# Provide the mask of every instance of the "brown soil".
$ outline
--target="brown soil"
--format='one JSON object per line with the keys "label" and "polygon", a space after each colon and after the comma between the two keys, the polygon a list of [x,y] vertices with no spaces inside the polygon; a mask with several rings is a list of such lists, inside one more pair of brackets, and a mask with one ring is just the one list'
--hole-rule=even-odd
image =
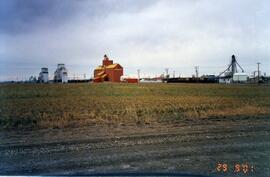
{"label": "brown soil", "polygon": [[[52,129],[29,131],[14,131],[0,131],[0,175],[80,175],[107,173],[146,172],[150,172],[179,173],[218,176],[270,176],[270,117],[264,117],[244,117],[218,118],[211,118],[196,120],[188,120],[176,123],[143,125],[127,125],[95,126],[78,128],[58,129]],[[237,164],[248,164],[253,166],[253,173],[250,168],[246,175],[244,172],[234,173],[234,167]],[[224,163],[228,164],[228,172],[217,172],[216,167],[218,163]]]}

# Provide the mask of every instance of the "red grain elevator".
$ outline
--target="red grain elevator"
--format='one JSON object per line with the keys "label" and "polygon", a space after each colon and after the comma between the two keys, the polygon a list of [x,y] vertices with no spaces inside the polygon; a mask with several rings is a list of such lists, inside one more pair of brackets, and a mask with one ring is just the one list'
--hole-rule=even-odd
{"label": "red grain elevator", "polygon": [[121,82],[120,78],[123,74],[123,68],[120,64],[116,63],[113,63],[113,60],[111,60],[106,56],[108,55],[104,55],[104,59],[103,60],[102,65],[98,66],[94,71],[94,82],[102,82],[106,81],[113,82]]}

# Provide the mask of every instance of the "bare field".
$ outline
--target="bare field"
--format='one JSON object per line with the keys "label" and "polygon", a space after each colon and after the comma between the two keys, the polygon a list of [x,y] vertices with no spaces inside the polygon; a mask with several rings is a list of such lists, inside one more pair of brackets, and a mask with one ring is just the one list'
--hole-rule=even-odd
{"label": "bare field", "polygon": [[0,126],[2,129],[11,128],[36,128],[41,129],[52,128],[61,128],[117,124],[115,125],[134,124],[150,124],[154,122],[178,122],[184,120],[195,119],[202,119],[212,117],[216,117],[223,118],[235,116],[257,116],[270,115],[270,86],[244,85],[229,85],[207,84],[103,84],[15,84],[13,85],[0,85]]}
{"label": "bare field", "polygon": [[[1,126],[0,135],[0,175],[103,175],[109,173],[117,174],[142,173],[150,174],[154,172],[169,173],[180,176],[263,176],[270,176],[270,86],[259,85],[175,84],[59,84],[30,85],[0,85],[0,122]],[[225,164],[229,167],[226,172],[217,170],[218,164]],[[247,170],[236,171],[235,165],[248,165]]]}

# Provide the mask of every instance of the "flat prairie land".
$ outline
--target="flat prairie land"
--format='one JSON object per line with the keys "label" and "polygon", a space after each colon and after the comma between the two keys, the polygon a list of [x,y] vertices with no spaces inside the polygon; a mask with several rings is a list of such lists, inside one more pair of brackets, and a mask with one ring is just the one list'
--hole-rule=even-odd
{"label": "flat prairie land", "polygon": [[230,85],[208,84],[112,84],[108,83],[98,84],[0,84],[0,175],[85,175],[94,174],[101,175],[108,173],[118,174],[137,173],[150,173],[157,172],[182,176],[270,176],[270,85]]}
{"label": "flat prairie land", "polygon": [[270,86],[244,85],[229,85],[207,84],[103,84],[91,84],[26,84],[0,85],[0,128],[39,128],[37,129],[76,127],[110,124],[116,125],[131,124],[148,124],[166,122],[177,122],[185,120],[195,121],[199,119],[212,118],[223,118],[237,116],[261,116],[270,115]]}

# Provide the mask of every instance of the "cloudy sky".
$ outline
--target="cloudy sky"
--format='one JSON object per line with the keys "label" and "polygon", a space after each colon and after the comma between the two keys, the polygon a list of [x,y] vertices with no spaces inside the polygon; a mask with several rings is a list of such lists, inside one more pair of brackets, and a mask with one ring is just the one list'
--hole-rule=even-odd
{"label": "cloudy sky", "polygon": [[232,54],[236,55],[238,61],[249,75],[256,67],[256,63],[260,60],[262,71],[270,74],[270,1],[266,0],[171,0],[71,0],[0,0],[0,80],[24,79],[32,75],[38,75],[41,67],[48,67],[51,77],[58,63],[65,63],[69,72],[69,77],[81,76],[85,73],[88,77],[92,76],[93,69],[101,63],[104,53],[125,67],[125,74],[130,75],[135,74],[137,69],[141,69],[142,73],[148,75],[156,75],[164,73],[164,68],[168,68],[171,73],[175,70],[176,75],[189,75],[194,74],[194,66],[199,66],[199,74],[217,74],[225,69],[229,62]]}

